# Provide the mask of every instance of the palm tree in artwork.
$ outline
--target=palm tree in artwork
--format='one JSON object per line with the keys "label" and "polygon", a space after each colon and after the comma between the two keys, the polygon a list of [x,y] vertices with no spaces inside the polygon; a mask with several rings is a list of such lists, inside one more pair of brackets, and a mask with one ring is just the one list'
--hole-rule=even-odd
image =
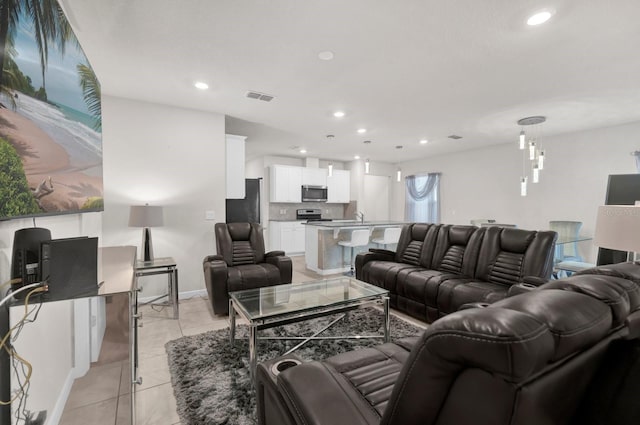
{"label": "palm tree in artwork", "polygon": [[9,48],[12,35],[16,31],[21,17],[25,17],[31,21],[39,53],[43,83],[45,87],[45,71],[47,67],[49,44],[54,42],[62,53],[64,52],[66,43],[70,38],[72,31],[62,9],[56,0],[0,0],[0,86],[7,86],[8,82],[4,75],[6,59],[10,54]]}
{"label": "palm tree in artwork", "polygon": [[84,100],[90,113],[96,120],[93,128],[97,131],[101,131],[101,89],[100,84],[96,76],[91,67],[85,64],[77,64],[77,70],[80,77],[80,83],[83,93]]}

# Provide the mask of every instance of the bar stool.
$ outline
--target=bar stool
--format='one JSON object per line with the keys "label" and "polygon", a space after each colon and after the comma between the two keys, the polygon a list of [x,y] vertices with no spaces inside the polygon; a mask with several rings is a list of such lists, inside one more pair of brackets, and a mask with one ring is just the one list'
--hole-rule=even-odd
{"label": "bar stool", "polygon": [[[354,276],[354,248],[359,247],[367,246],[369,243],[369,229],[359,229],[351,232],[351,240],[339,241],[338,244],[344,247],[351,247],[351,254],[350,269],[349,274]],[[343,256],[344,259],[344,253]]]}
{"label": "bar stool", "polygon": [[371,239],[371,242],[384,246],[391,244],[396,244],[399,240],[402,228],[398,227],[390,227],[384,229],[384,232],[382,238]]}

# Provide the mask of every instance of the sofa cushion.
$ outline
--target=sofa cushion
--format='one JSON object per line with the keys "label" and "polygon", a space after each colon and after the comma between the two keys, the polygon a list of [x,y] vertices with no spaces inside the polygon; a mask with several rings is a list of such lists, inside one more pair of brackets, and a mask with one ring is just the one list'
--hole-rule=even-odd
{"label": "sofa cushion", "polygon": [[396,286],[398,275],[401,273],[405,274],[410,272],[424,270],[422,267],[410,264],[387,261],[374,260],[366,263],[362,266],[361,279],[364,281],[377,286],[388,290],[395,295],[396,293]]}
{"label": "sofa cushion", "polygon": [[[511,309],[525,313],[535,318],[546,325],[553,337],[555,342],[554,352],[550,360],[555,361],[591,346],[604,337],[612,329],[612,314],[606,304],[590,296],[570,291],[550,289],[535,291],[531,293],[514,296],[495,303],[487,309],[500,308]],[[619,294],[619,300],[623,294]]]}
{"label": "sofa cushion", "polygon": [[440,225],[429,223],[413,223],[404,226],[400,238],[398,242],[394,260],[398,262],[429,267],[438,231]]}
{"label": "sofa cushion", "polygon": [[438,302],[438,309],[441,316],[459,310],[462,305],[469,303],[486,303],[490,304],[503,299],[507,296],[508,286],[497,283],[479,281],[464,279],[451,279],[443,282],[443,287]]}
{"label": "sofa cushion", "polygon": [[597,299],[608,305],[611,310],[614,326],[620,326],[626,321],[630,313],[640,308],[640,287],[628,280],[623,278],[600,275],[576,275],[560,280],[552,281],[541,286],[540,289],[562,289],[568,291],[582,293]]}
{"label": "sofa cushion", "polygon": [[546,278],[550,276],[552,269],[553,248],[557,234],[551,231],[532,231],[510,228],[488,227],[483,239],[474,276],[477,280],[510,285],[519,283],[524,276],[534,276]]}
{"label": "sofa cushion", "polygon": [[228,288],[228,292],[243,290],[275,285],[281,283],[280,270],[274,265],[267,263],[256,264],[242,265],[228,268],[228,278],[227,282]]}
{"label": "sofa cushion", "polygon": [[480,229],[474,226],[456,225],[442,225],[439,230],[436,245],[434,250],[432,263],[430,268],[456,274],[473,275],[481,243],[486,229]]}

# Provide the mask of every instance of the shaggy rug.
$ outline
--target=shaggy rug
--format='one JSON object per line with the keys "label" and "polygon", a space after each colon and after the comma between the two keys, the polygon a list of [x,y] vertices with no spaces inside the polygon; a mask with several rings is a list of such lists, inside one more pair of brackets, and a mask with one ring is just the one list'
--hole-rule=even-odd
{"label": "shaggy rug", "polygon": [[[172,384],[177,402],[177,409],[183,425],[237,425],[256,424],[256,403],[249,376],[248,363],[248,327],[240,325],[236,329],[236,342],[234,346],[230,345],[228,328],[180,338],[166,343]],[[369,309],[350,311],[348,318],[337,323],[321,335],[345,335],[360,334],[365,335],[382,334],[383,327],[382,312]],[[306,360],[320,360],[336,354],[383,343],[381,339],[365,339],[343,340],[311,341],[294,353]],[[274,336],[310,335],[338,316],[334,315],[261,331],[260,336],[276,335]],[[258,361],[275,358],[300,341],[278,341],[260,340],[258,347]],[[421,334],[421,329],[391,315],[391,331],[392,339]]]}

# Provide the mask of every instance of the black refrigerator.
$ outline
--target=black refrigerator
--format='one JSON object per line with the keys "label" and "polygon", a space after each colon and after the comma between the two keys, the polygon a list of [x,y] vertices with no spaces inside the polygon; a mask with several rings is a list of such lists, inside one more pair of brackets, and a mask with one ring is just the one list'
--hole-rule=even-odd
{"label": "black refrigerator", "polygon": [[254,179],[245,179],[245,199],[226,199],[226,223],[243,222],[247,222],[260,223],[260,196],[262,181],[261,177]]}

